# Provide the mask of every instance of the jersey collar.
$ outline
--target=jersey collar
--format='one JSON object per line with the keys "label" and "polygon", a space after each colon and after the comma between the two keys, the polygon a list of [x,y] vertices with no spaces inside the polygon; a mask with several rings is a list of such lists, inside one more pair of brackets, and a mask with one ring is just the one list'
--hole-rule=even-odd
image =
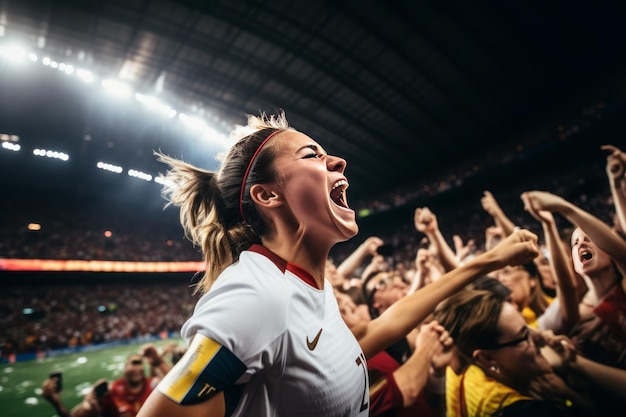
{"label": "jersey collar", "polygon": [[312,275],[307,271],[297,265],[290,263],[260,244],[253,244],[248,250],[262,255],[271,260],[282,272],[289,271],[313,288],[320,289]]}

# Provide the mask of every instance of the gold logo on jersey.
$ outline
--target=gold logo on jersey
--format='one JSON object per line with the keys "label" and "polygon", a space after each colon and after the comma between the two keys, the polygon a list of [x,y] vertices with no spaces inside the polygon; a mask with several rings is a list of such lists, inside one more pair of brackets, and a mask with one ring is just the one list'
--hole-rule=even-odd
{"label": "gold logo on jersey", "polygon": [[314,341],[309,341],[308,335],[306,339],[307,343],[307,346],[309,350],[313,351],[316,347],[320,337],[323,329],[320,329],[319,331],[313,340]]}
{"label": "gold logo on jersey", "polygon": [[202,397],[210,394],[217,390],[216,389],[216,388],[207,383],[205,383],[203,388],[201,390],[197,395],[198,397]]}

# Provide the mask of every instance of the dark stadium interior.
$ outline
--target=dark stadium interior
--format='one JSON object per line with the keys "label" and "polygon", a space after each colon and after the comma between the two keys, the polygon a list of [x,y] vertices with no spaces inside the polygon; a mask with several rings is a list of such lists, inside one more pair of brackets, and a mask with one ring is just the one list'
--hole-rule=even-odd
{"label": "dark stadium interior", "polygon": [[[156,94],[181,112],[200,108],[225,131],[245,121],[244,114],[284,109],[292,125],[316,139],[331,152],[348,158],[351,204],[362,205],[402,186],[419,187],[428,182],[453,181],[463,170],[500,169],[507,158],[546,161],[554,168],[565,151],[576,157],[600,156],[599,141],[617,142],[616,132],[622,132],[626,40],[625,11],[622,2],[380,1],[177,1],[40,1],[3,1],[3,42],[17,40],[35,52],[91,70],[100,77],[119,77],[144,94]],[[215,147],[186,132],[169,119],[151,115],[138,106],[117,105],[91,86],[87,87],[59,72],[38,68],[17,69],[4,62],[0,76],[0,125],[3,133],[19,135],[24,152],[18,157],[1,155],[3,188],[24,176],[27,189],[61,189],[73,196],[95,193],[137,197],[139,191],[158,199],[158,188],[106,176],[93,168],[95,157],[125,166],[131,164],[155,175],[161,168],[151,154],[156,148],[213,169]],[[62,169],[34,160],[29,151],[38,146],[54,146],[73,157]],[[48,182],[30,177],[34,169],[41,169]]]}

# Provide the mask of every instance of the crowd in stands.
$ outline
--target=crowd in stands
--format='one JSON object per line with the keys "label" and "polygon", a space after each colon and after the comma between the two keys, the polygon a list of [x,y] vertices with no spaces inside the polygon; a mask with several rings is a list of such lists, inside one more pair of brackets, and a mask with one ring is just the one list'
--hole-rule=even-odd
{"label": "crowd in stands", "polygon": [[[197,261],[201,260],[199,253],[183,235],[178,222],[177,214],[172,210],[152,209],[139,205],[129,207],[122,204],[85,200],[77,202],[58,197],[54,199],[44,198],[47,204],[42,204],[27,196],[4,199],[0,204],[3,215],[0,219],[0,258],[76,260],[136,261],[141,262]],[[40,229],[28,228],[32,224],[39,225]]]}
{"label": "crowd in stands", "polygon": [[[502,395],[508,395],[504,408],[537,401],[531,408],[518,408],[519,415],[539,410],[548,414],[574,416],[608,412],[612,407],[625,405],[626,392],[598,381],[623,382],[625,333],[620,326],[626,313],[626,303],[620,293],[624,279],[621,266],[625,264],[624,218],[626,153],[611,147],[608,159],[562,171],[529,186],[522,179],[498,190],[482,190],[472,199],[452,205],[412,206],[411,216],[382,217],[378,223],[369,222],[358,237],[332,251],[327,267],[327,277],[336,289],[341,311],[347,324],[370,319],[390,308],[395,301],[440,279],[473,256],[485,252],[521,227],[536,233],[543,258],[530,265],[501,268],[438,306],[432,317],[405,340],[386,350],[388,356],[381,363],[371,361],[370,370],[376,369],[378,386],[371,388],[373,415],[401,415],[400,409],[420,410],[423,415],[442,415],[466,406],[483,415],[496,415],[497,397],[483,404],[476,403],[487,385]],[[63,287],[56,286],[32,288],[12,286],[0,295],[3,354],[92,344],[176,331],[190,315],[196,300],[187,284],[127,285],[87,284]],[[1,257],[30,257],[72,259],[196,260],[199,254],[183,240],[170,217],[167,221],[168,227],[154,228],[137,219],[130,225],[111,226],[104,212],[95,219],[72,212],[73,219],[60,220],[66,212],[61,205],[58,210],[49,210],[50,231],[46,238],[34,237],[16,227],[15,218],[25,219],[17,208],[6,212],[16,217],[3,219],[0,253]],[[402,375],[415,351],[424,352],[424,343],[434,343],[434,326],[443,326],[455,342],[455,354],[446,355],[434,350],[422,354],[431,359],[418,368],[429,375],[411,395],[405,394]],[[531,346],[533,355],[516,357],[518,368],[506,355],[499,356],[500,349]],[[588,267],[591,258],[601,259],[606,252],[607,265],[616,265],[615,269],[600,273]],[[106,243],[101,229],[114,229],[115,243]],[[494,312],[480,321],[460,320],[486,312],[477,306]],[[394,252],[381,255],[377,250],[389,243]],[[474,389],[458,399],[459,386]],[[542,273],[553,276],[551,285],[543,282]],[[32,307],[36,315],[25,315],[23,308]],[[573,255],[570,247],[584,246]],[[176,236],[175,244],[164,243]],[[121,223],[123,216],[110,218]],[[445,394],[445,400],[432,399]],[[550,267],[547,273],[541,261]]]}
{"label": "crowd in stands", "polygon": [[12,355],[36,352],[44,355],[50,350],[95,345],[110,342],[120,342],[158,336],[164,332],[169,335],[177,335],[186,318],[190,315],[194,305],[193,289],[183,283],[121,284],[85,284],[72,285],[14,286],[4,287],[0,295],[0,334],[3,359]]}

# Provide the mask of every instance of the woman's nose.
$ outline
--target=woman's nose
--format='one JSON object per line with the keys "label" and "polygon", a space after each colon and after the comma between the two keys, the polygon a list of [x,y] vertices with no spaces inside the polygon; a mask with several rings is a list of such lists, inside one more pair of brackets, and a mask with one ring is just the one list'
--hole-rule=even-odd
{"label": "woman's nose", "polygon": [[328,169],[331,171],[337,171],[342,173],[344,172],[347,165],[347,163],[344,159],[337,156],[329,155],[328,154],[327,163]]}

